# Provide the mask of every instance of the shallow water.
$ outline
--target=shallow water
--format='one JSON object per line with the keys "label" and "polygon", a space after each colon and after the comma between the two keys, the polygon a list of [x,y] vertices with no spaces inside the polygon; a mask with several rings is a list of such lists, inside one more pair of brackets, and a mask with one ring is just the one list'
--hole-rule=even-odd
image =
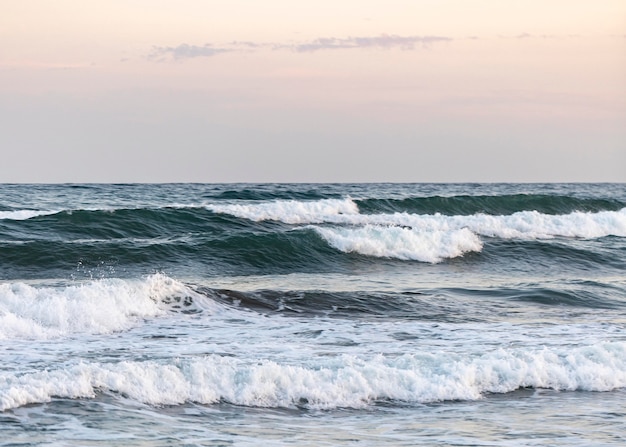
{"label": "shallow water", "polygon": [[542,446],[549,445],[559,446],[620,445],[626,442],[626,414],[624,410],[624,392],[604,393],[582,392],[565,393],[546,390],[521,390],[505,395],[491,395],[475,401],[438,403],[400,406],[383,402],[366,410],[337,409],[332,411],[297,409],[263,409],[222,404],[207,406],[192,404],[164,407],[147,406],[120,397],[106,394],[90,400],[57,400],[43,405],[23,407],[0,416],[4,437],[13,441],[3,445],[67,445],[148,446],[183,445],[240,446],[255,445],[284,446],[288,445],[309,446],[366,444],[407,446],[420,445]]}

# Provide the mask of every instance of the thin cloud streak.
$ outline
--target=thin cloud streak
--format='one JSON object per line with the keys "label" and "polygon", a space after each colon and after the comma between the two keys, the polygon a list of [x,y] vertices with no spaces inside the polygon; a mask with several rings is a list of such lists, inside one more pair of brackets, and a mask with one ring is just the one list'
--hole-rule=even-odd
{"label": "thin cloud streak", "polygon": [[218,48],[214,47],[210,44],[206,44],[203,46],[191,45],[184,43],[174,47],[154,47],[148,58],[152,60],[162,60],[168,57],[178,60],[201,57],[211,57],[221,53],[233,51],[232,49],[224,48]]}
{"label": "thin cloud streak", "polygon": [[155,46],[147,59],[161,61],[169,59],[180,60],[202,57],[212,57],[222,53],[244,51],[248,52],[255,51],[265,48],[270,48],[274,51],[289,50],[301,53],[329,50],[346,49],[366,49],[370,48],[385,49],[399,48],[403,50],[413,50],[417,47],[427,48],[436,43],[447,42],[453,39],[449,37],[437,36],[404,36],[383,34],[378,36],[369,36],[338,38],[333,37],[327,38],[319,38],[308,42],[292,44],[272,43],[261,43],[246,41],[233,41],[221,47],[216,47],[211,44],[206,44],[202,46],[183,43],[177,46],[171,46],[163,47]]}
{"label": "thin cloud streak", "polygon": [[400,48],[404,50],[413,50],[416,46],[427,47],[434,43],[451,41],[452,39],[448,37],[438,36],[403,36],[382,34],[384,35],[371,37],[325,38],[320,38],[310,42],[293,46],[291,48],[298,52],[311,52],[323,50],[366,48],[378,48],[383,49]]}

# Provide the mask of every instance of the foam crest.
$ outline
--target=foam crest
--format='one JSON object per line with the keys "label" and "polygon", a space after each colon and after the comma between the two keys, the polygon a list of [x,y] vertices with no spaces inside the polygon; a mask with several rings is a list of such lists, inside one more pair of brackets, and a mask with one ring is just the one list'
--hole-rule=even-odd
{"label": "foam crest", "polygon": [[558,237],[598,238],[608,236],[615,236],[626,237],[626,208],[619,211],[606,211],[594,213],[576,212],[564,215],[548,215],[533,211],[523,211],[508,215],[495,216],[480,214],[465,216],[422,215],[403,213],[368,215],[346,216],[342,219],[334,219],[333,223],[389,225],[403,226],[422,231],[452,231],[466,228],[479,235],[509,239],[536,239]]}
{"label": "foam crest", "polygon": [[0,211],[0,220],[25,220],[30,219],[34,217],[40,216],[51,215],[59,213],[61,211],[47,210],[49,211],[41,210],[13,210],[11,211]]}
{"label": "foam crest", "polygon": [[358,206],[350,198],[344,199],[325,199],[313,201],[279,200],[254,204],[212,204],[206,205],[207,209],[214,212],[228,214],[254,221],[272,220],[292,224],[321,223],[339,215],[353,215],[358,214]]}
{"label": "foam crest", "polygon": [[478,237],[466,228],[456,230],[444,231],[438,230],[425,232],[396,226],[380,226],[366,225],[358,228],[347,228],[313,227],[317,233],[333,247],[347,253],[353,252],[376,257],[384,257],[435,263],[440,262],[444,259],[458,257],[470,251],[479,252],[482,248],[482,244]]}
{"label": "foam crest", "polygon": [[280,364],[269,360],[249,361],[215,355],[199,358],[170,360],[167,364],[151,361],[108,364],[79,364],[55,371],[42,371],[20,375],[0,372],[0,411],[29,404],[49,401],[53,396],[64,398],[91,398],[101,391],[119,393],[138,401],[154,405],[173,405],[188,402],[211,404],[224,401],[238,405],[262,407],[361,408],[379,401],[399,401],[407,403],[421,403],[450,400],[477,400],[487,393],[505,393],[526,387],[561,390],[608,391],[626,386],[626,342],[615,342],[575,348],[546,348],[534,350],[511,350],[501,349],[478,356],[463,356],[445,352],[402,355],[398,357],[377,356],[370,358],[343,356],[304,365]]}
{"label": "foam crest", "polygon": [[456,216],[448,223],[453,226],[465,225],[473,231],[481,235],[505,238],[542,238],[563,237],[586,238],[598,238],[608,236],[615,236],[626,237],[626,208],[619,211],[604,211],[595,213],[575,212],[564,215],[548,215],[533,211],[518,212],[508,216],[498,216],[476,215],[464,219],[460,216]]}
{"label": "foam crest", "polygon": [[483,214],[450,216],[438,214],[427,215],[407,213],[379,214],[360,214],[357,205],[350,199],[328,199],[315,202],[279,201],[250,205],[207,205],[210,210],[256,221],[265,220],[273,220],[291,224],[314,224],[327,223],[339,225],[368,225],[410,227],[411,229],[432,232],[447,232],[468,229],[477,235],[510,239],[535,239],[559,237],[590,238],[598,238],[608,236],[626,237],[626,208],[616,211],[586,212],[576,212],[560,215],[543,214],[536,211],[522,211],[507,215],[489,215]]}
{"label": "foam crest", "polygon": [[169,311],[188,311],[211,310],[211,302],[206,298],[196,293],[183,284],[164,275],[157,274],[142,280],[105,279],[93,281],[84,284],[61,287],[35,287],[22,283],[0,284],[0,339],[25,338],[45,339],[58,337],[76,333],[108,333],[127,329],[137,324],[141,319],[159,316]]}

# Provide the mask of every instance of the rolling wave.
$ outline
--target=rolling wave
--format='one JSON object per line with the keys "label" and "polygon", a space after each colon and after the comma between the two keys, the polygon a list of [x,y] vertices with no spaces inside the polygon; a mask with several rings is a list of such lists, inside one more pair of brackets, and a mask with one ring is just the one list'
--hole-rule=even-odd
{"label": "rolling wave", "polygon": [[425,262],[436,263],[448,258],[455,258],[472,251],[481,251],[483,244],[476,235],[466,228],[448,231],[439,230],[422,232],[407,228],[394,226],[386,227],[375,225],[366,225],[358,228],[313,227],[317,233],[333,247],[345,253],[354,252],[368,256],[406,260],[415,260]]}
{"label": "rolling wave", "polygon": [[518,211],[508,215],[473,214],[469,215],[417,214],[405,212],[396,212],[392,214],[362,214],[354,201],[348,198],[343,200],[329,199],[310,202],[288,201],[277,201],[249,204],[230,204],[214,205],[206,207],[217,213],[224,213],[255,222],[276,221],[288,224],[318,224],[311,227],[331,246],[343,252],[353,252],[368,256],[412,260],[435,263],[445,259],[458,257],[468,252],[481,252],[483,244],[479,237],[530,240],[556,238],[601,238],[609,236],[626,237],[626,207],[615,211],[582,212],[576,211],[565,214],[546,214],[535,211]]}
{"label": "rolling wave", "polygon": [[[626,294],[623,285],[585,281],[556,284],[552,287],[521,284],[514,287],[480,288],[426,288],[399,293],[381,292],[349,292],[317,290],[264,290],[244,291],[187,285],[163,274],[154,274],[140,279],[106,278],[73,283],[61,286],[40,286],[17,282],[0,284],[0,339],[23,339],[46,340],[84,334],[109,334],[130,329],[142,324],[146,320],[181,314],[199,314],[229,318],[242,310],[251,310],[258,314],[276,313],[287,316],[322,317],[353,319],[411,320],[461,323],[471,321],[485,322],[510,319],[519,307],[516,303],[534,306],[546,313],[550,307],[561,312],[564,306],[585,309],[623,309],[626,305]],[[502,311],[505,304],[508,312]]]}
{"label": "rolling wave", "polygon": [[140,323],[142,319],[162,316],[169,312],[184,312],[211,311],[217,309],[215,303],[181,283],[164,275],[156,274],[142,280],[103,279],[64,287],[37,287],[22,283],[10,283],[0,284],[0,339],[45,339],[61,337],[79,333],[103,334],[126,330]]}
{"label": "rolling wave", "polygon": [[375,225],[407,227],[424,231],[446,231],[467,228],[478,235],[506,238],[546,238],[558,236],[569,237],[597,238],[611,235],[626,237],[626,207],[616,211],[601,211],[594,213],[578,211],[563,215],[551,215],[533,211],[519,211],[512,214],[495,216],[483,214],[446,216],[441,214],[423,215],[404,212],[396,212],[392,214],[361,214],[353,199],[327,200],[314,202],[280,201],[258,204],[215,205],[206,207],[217,213],[225,213],[257,222],[267,220],[273,220],[291,224],[317,224],[321,223],[355,225]]}
{"label": "rolling wave", "polygon": [[558,390],[608,391],[626,387],[626,342],[607,342],[575,348],[502,348],[479,355],[464,355],[447,352],[409,353],[398,356],[381,355],[370,357],[343,355],[329,359],[316,359],[300,366],[259,359],[251,361],[216,355],[165,361],[127,361],[116,363],[81,363],[47,371],[31,372],[19,375],[0,371],[0,412],[33,403],[49,402],[52,398],[92,398],[103,392],[119,394],[140,402],[153,405],[178,405],[190,402],[209,404],[226,402],[237,405],[259,407],[332,409],[337,408],[365,408],[378,402],[395,402],[399,404],[412,404],[454,400],[476,400],[489,393],[509,393],[522,388],[542,388]]}
{"label": "rolling wave", "polygon": [[242,291],[227,289],[216,289],[200,286],[195,291],[223,304],[252,310],[261,313],[279,313],[285,315],[312,317],[393,319],[447,322],[488,321],[512,321],[523,306],[526,312],[533,305],[547,316],[550,309],[562,311],[565,307],[585,309],[623,309],[626,305],[626,285],[600,283],[595,281],[570,281],[550,285],[518,284],[513,287],[508,286],[475,288],[468,287],[446,288],[419,288],[396,293],[374,291],[290,290],[265,290]]}
{"label": "rolling wave", "polygon": [[254,221],[272,220],[292,224],[322,223],[341,215],[355,215],[359,213],[358,206],[353,200],[349,199],[327,199],[315,201],[280,200],[253,204],[207,204],[206,208],[216,213],[230,214],[242,218]]}
{"label": "rolling wave", "polygon": [[[620,201],[563,197],[513,195],[503,197],[469,196],[410,198],[397,200],[338,198],[325,198],[317,200],[221,201],[191,205],[175,202],[159,207],[87,209],[57,211],[15,210],[2,212],[5,218],[0,217],[0,255],[3,260],[0,270],[8,272],[17,267],[22,275],[29,268],[71,269],[79,265],[115,264],[149,266],[158,270],[173,265],[200,265],[208,258],[226,272],[238,269],[274,268],[283,271],[315,267],[319,272],[337,267],[337,256],[351,254],[367,257],[436,263],[506,246],[497,241],[519,241],[529,250],[533,241],[561,240],[561,245],[544,246],[544,251],[556,253],[588,261],[593,265],[613,262],[603,254],[602,243],[582,245],[575,240],[595,240],[609,237],[621,239],[626,238],[626,208],[610,209],[623,205]],[[492,211],[507,204],[515,212],[495,215],[483,213],[447,215],[441,212],[462,204],[465,211],[472,211],[485,203],[492,203]],[[532,210],[516,210],[541,204],[546,211],[586,207],[598,211],[571,211],[566,214],[553,214]],[[430,214],[419,214],[415,205],[424,202],[440,211]],[[396,210],[388,213],[372,211],[386,207]],[[439,204],[442,200],[456,202],[454,206]],[[617,251],[622,244],[618,242],[612,249]],[[506,257],[507,252],[500,252],[497,256]]]}
{"label": "rolling wave", "polygon": [[61,212],[60,210],[33,210],[23,209],[21,210],[10,210],[0,211],[0,220],[25,220],[33,218],[39,216],[52,215]]}
{"label": "rolling wave", "polygon": [[403,212],[422,214],[465,215],[481,214],[496,215],[507,215],[522,211],[536,211],[543,214],[568,214],[576,211],[583,212],[616,211],[626,207],[626,203],[615,199],[585,198],[560,195],[532,194],[504,194],[502,195],[465,195],[443,196],[414,197],[395,199],[391,198],[379,199],[370,198],[357,200],[358,208],[364,213],[369,214]]}

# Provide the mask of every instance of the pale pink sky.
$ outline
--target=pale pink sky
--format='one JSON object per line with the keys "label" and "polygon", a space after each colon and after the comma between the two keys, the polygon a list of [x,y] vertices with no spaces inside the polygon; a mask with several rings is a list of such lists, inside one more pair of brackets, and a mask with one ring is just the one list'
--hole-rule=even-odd
{"label": "pale pink sky", "polygon": [[626,181],[626,1],[526,0],[295,1],[113,0],[98,2],[59,0],[17,0],[0,2],[0,134],[3,162],[0,166],[0,182],[269,181]]}

